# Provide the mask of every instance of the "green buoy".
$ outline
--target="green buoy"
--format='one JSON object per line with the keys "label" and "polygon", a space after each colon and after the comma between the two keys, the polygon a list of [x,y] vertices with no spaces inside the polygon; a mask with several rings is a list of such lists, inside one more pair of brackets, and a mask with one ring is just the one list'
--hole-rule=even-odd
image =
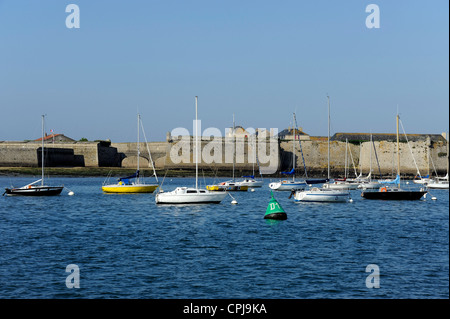
{"label": "green buoy", "polygon": [[271,196],[272,196],[267,208],[264,218],[265,219],[285,220],[287,219],[287,215],[281,206],[274,197],[272,190],[271,192]]}

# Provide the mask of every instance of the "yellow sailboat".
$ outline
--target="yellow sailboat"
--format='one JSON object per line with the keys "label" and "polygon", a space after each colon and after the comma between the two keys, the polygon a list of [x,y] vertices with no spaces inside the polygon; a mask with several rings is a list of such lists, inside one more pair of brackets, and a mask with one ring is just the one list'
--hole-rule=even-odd
{"label": "yellow sailboat", "polygon": [[[102,187],[103,192],[108,193],[152,193],[158,188],[159,184],[146,184],[140,180],[139,162],[140,154],[139,131],[139,127],[141,123],[140,115],[138,113],[138,131],[137,154],[137,170],[133,175],[125,177],[119,178],[117,184],[104,184]],[[150,157],[150,161],[152,164],[154,174],[157,182],[157,178],[154,166],[151,157],[150,150],[148,150]]]}
{"label": "yellow sailboat", "polygon": [[[159,185],[157,184],[144,184],[139,181],[139,170],[137,170],[136,173],[131,176],[123,178],[119,178],[119,182],[115,184],[103,185],[102,188],[103,192],[108,193],[152,193],[156,190]],[[130,179],[133,179],[134,177],[135,181],[131,183]]]}

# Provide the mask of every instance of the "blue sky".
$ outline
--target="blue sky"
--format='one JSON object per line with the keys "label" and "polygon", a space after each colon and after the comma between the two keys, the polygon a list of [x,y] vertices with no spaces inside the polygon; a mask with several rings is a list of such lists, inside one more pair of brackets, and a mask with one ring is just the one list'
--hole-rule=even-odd
{"label": "blue sky", "polygon": [[[167,132],[177,127],[184,127],[192,131],[195,95],[199,96],[199,114],[203,129],[214,126],[223,132],[231,125],[234,112],[237,124],[244,127],[277,128],[281,130],[291,125],[292,112],[296,112],[299,126],[308,134],[327,136],[327,93],[331,99],[332,132],[395,132],[395,115],[398,107],[407,133],[440,133],[449,130],[449,5],[447,0],[424,1],[336,1],[198,0],[122,1],[48,0],[42,1],[0,0],[0,140],[22,140],[40,137],[40,114],[47,114],[47,127],[73,138],[110,139],[114,142],[134,141],[136,137],[136,112],[141,113],[147,138],[153,141],[164,141]],[[380,29],[368,29],[365,24],[366,16],[365,7],[373,2],[380,7]],[[66,29],[66,5],[76,3],[80,9],[80,29]]]}

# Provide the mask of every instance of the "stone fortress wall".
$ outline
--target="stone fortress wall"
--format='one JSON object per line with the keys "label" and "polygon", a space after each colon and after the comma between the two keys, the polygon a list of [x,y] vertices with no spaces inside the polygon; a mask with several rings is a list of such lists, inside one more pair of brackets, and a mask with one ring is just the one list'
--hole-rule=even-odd
{"label": "stone fortress wall", "polygon": [[[263,173],[274,175],[292,168],[293,150],[293,139],[287,136],[282,139],[272,137],[258,140],[257,146],[247,137],[236,138],[236,144],[226,138],[220,138],[213,140],[203,137],[201,143],[201,154],[198,167],[203,170],[232,172],[233,168],[238,172],[258,170],[258,162]],[[354,177],[355,171],[367,175],[371,166],[374,175],[388,175],[397,170],[396,140],[389,134],[374,134],[372,144],[367,136],[361,139],[361,134],[354,136],[337,132],[330,141],[330,166],[333,177],[342,176],[346,170],[345,165],[346,151],[349,176]],[[45,145],[45,158],[46,166],[59,167],[112,167],[135,168],[137,163],[137,143],[112,143],[108,141],[98,141],[96,142],[59,142]],[[440,135],[408,135],[409,144],[403,139],[400,144],[400,164],[402,174],[417,175],[417,166],[422,176],[437,171],[439,175],[446,175],[448,159],[446,139]],[[139,160],[141,168],[152,168],[149,153],[157,170],[195,169],[195,139],[191,137],[173,138],[169,137],[166,141],[147,143],[140,143],[140,156]],[[311,138],[295,140],[295,157],[298,176],[305,175],[303,158],[308,176],[326,176],[328,164],[328,142],[326,138]],[[41,165],[41,144],[34,142],[0,142],[0,167],[37,167]],[[233,145],[236,145],[236,156],[233,165]]]}

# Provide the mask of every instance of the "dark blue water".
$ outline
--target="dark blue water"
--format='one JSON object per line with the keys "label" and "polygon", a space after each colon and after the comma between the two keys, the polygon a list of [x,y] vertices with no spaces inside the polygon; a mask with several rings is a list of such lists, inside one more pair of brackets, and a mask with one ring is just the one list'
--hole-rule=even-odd
{"label": "dark blue water", "polygon": [[[286,299],[321,298],[449,298],[449,190],[431,190],[438,199],[406,202],[387,202],[363,200],[359,191],[352,191],[353,203],[315,204],[295,203],[286,192],[278,192],[274,195],[287,213],[288,220],[275,222],[263,219],[270,197],[269,180],[256,192],[232,193],[240,204],[232,205],[229,195],[221,204],[193,206],[156,206],[153,194],[118,195],[101,193],[102,178],[51,178],[53,184],[63,183],[76,194],[70,197],[65,190],[61,196],[45,198],[0,197],[0,298],[254,298]],[[80,288],[66,288],[66,267],[75,263],[80,269]],[[376,263],[380,272],[380,288],[366,288],[366,267]],[[163,189],[170,190],[177,186],[192,186],[195,179],[165,179]],[[12,180],[17,187],[29,183],[33,178],[20,178]],[[10,185],[11,179],[2,177],[0,181],[2,189]]]}

